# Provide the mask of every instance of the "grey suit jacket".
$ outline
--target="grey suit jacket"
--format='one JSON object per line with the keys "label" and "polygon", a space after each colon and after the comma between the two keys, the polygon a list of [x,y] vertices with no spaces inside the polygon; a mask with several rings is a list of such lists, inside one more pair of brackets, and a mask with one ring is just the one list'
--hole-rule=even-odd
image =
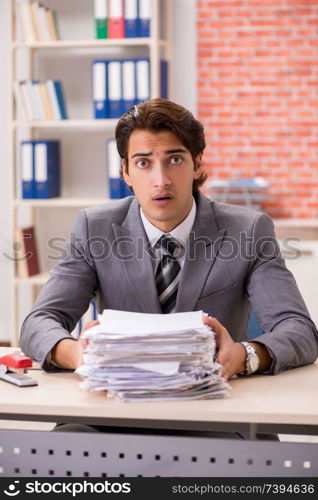
{"label": "grey suit jacket", "polygon": [[[287,269],[280,255],[271,219],[267,215],[248,209],[211,201],[198,192],[196,217],[186,250],[186,255],[178,292],[176,312],[201,310],[218,319],[228,330],[235,341],[246,340],[248,315],[250,308],[254,310],[265,332],[256,340],[267,347],[273,359],[271,373],[277,373],[287,369],[314,362],[318,354],[317,330],[311,319],[291,273]],[[21,346],[24,352],[41,363],[44,369],[52,369],[46,362],[48,354],[59,340],[69,337],[80,317],[85,313],[91,299],[96,297],[99,312],[105,308],[150,313],[161,313],[155,285],[153,268],[147,239],[140,216],[138,201],[133,196],[112,204],[80,210],[64,257],[53,269],[47,283],[42,289],[30,313],[23,323],[21,334]]]}

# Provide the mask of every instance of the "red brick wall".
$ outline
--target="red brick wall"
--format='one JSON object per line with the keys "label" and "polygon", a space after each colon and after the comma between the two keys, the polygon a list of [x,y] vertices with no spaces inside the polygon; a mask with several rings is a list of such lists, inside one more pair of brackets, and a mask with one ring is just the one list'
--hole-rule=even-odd
{"label": "red brick wall", "polygon": [[198,115],[205,128],[207,140],[205,159],[208,172],[211,177],[227,177],[238,172],[244,177],[265,176],[270,183],[270,200],[266,205],[267,212],[274,217],[318,217],[318,0],[227,0],[219,1],[197,0],[197,33]]}

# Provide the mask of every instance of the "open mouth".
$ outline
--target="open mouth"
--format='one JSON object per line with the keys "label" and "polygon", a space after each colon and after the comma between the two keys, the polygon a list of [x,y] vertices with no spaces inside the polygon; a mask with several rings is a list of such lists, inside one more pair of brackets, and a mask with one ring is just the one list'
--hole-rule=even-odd
{"label": "open mouth", "polygon": [[166,195],[158,195],[153,198],[156,201],[168,200],[172,199],[172,195],[168,194],[164,194]]}
{"label": "open mouth", "polygon": [[163,195],[158,195],[153,198],[154,203],[158,206],[161,207],[163,207],[167,205],[172,200],[173,196],[169,194],[161,194]]}

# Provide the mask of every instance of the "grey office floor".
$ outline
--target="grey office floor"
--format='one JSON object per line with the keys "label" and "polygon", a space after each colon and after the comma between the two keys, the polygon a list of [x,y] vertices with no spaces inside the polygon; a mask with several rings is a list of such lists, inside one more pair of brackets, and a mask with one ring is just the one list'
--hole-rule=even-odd
{"label": "grey office floor", "polygon": [[[0,429],[14,429],[29,430],[50,431],[55,425],[54,423],[40,422],[35,422],[8,420],[2,420],[0,423]],[[309,442],[318,443],[318,436],[305,435],[279,434],[280,442]]]}

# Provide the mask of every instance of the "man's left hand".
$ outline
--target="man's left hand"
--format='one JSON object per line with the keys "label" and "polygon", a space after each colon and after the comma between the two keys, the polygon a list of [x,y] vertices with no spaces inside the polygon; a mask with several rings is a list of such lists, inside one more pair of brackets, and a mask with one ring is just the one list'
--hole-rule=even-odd
{"label": "man's left hand", "polygon": [[[216,335],[217,357],[216,361],[222,365],[221,375],[226,379],[229,379],[235,375],[240,373],[244,373],[246,368],[246,351],[240,342],[234,342],[226,328],[215,318],[207,316],[204,316],[204,322],[211,327],[215,331]],[[259,364],[258,372],[263,373],[268,372],[272,364],[272,359],[267,348],[261,342],[255,341],[249,343],[255,350],[259,358],[260,363]]]}
{"label": "man's left hand", "polygon": [[204,322],[214,330],[216,334],[216,344],[218,352],[216,360],[221,366],[222,364],[221,374],[226,380],[237,374],[245,371],[246,352],[244,347],[239,343],[234,341],[225,327],[215,318],[204,316]]}

